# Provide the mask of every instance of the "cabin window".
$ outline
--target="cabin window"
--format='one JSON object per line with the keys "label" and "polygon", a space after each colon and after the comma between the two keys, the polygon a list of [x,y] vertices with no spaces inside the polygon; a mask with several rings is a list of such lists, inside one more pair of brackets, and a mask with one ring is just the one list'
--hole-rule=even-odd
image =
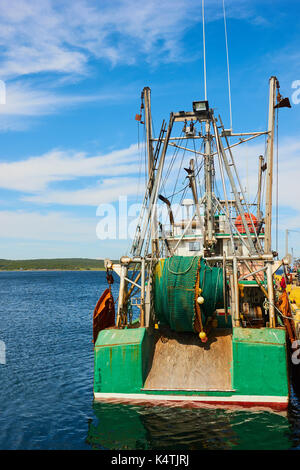
{"label": "cabin window", "polygon": [[200,242],[189,242],[189,251],[200,251]]}

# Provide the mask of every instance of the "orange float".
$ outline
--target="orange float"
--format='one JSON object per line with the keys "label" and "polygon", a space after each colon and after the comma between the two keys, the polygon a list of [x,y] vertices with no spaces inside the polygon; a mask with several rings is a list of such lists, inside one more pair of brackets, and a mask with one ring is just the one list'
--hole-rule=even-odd
{"label": "orange float", "polygon": [[[254,233],[254,228],[255,226],[256,232],[258,227],[258,222],[256,217],[253,214],[245,213],[245,219],[247,223],[250,233]],[[245,229],[242,219],[241,215],[238,215],[235,221],[235,225],[237,229],[240,233],[244,233],[246,232]],[[252,218],[252,222],[251,221]]]}

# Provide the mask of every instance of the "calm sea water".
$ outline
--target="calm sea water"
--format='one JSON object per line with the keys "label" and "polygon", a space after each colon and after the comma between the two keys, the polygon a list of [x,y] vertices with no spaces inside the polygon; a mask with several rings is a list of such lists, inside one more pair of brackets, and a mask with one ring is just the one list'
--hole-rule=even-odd
{"label": "calm sea water", "polygon": [[0,366],[0,449],[159,449],[163,450],[222,449],[281,449],[300,448],[300,400],[294,392],[288,413],[280,414],[264,411],[255,412],[240,410],[205,409],[191,410],[176,408],[123,406],[93,403],[93,367],[92,316],[93,308],[106,285],[105,272],[11,272],[0,274],[0,340],[6,343],[6,364]]}

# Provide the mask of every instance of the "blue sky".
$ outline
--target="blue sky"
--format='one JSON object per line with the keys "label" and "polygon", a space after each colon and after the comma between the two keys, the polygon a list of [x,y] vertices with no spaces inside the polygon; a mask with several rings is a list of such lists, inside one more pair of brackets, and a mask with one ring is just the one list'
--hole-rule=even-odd
{"label": "blue sky", "polygon": [[[203,73],[201,1],[190,0],[106,1],[2,0],[0,6],[0,79],[6,83],[6,104],[0,104],[0,258],[77,257],[118,257],[128,246],[128,240],[98,240],[96,234],[98,205],[102,203],[117,203],[120,193],[134,202],[143,189],[139,176],[140,153],[137,148],[138,136],[135,115],[139,111],[141,90],[146,85],[151,87],[154,126],[157,134],[162,119],[167,118],[172,110],[190,109],[193,99],[203,99]],[[285,229],[300,230],[300,216],[298,202],[300,198],[299,169],[300,138],[299,133],[300,107],[297,81],[300,77],[300,5],[298,1],[269,0],[226,0],[227,23],[231,78],[233,131],[264,130],[266,125],[269,76],[276,75],[280,82],[282,94],[296,101],[291,110],[281,109],[279,118],[280,214],[279,244],[283,255]],[[206,0],[207,87],[210,104],[229,126],[227,79],[222,0]],[[254,186],[257,176],[257,157],[264,147],[263,140],[247,145],[246,153],[241,155],[240,165],[244,168],[246,155],[248,172],[247,181]],[[300,256],[300,234],[291,231],[290,242],[295,254]]]}

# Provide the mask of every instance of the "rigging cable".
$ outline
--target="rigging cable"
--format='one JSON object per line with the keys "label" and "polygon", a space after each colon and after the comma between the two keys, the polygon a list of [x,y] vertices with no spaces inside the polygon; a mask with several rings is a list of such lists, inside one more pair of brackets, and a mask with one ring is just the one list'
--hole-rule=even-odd
{"label": "rigging cable", "polygon": [[[140,133],[139,129],[140,123],[138,120],[137,125],[137,135],[138,145],[139,165],[138,179],[137,186],[137,190],[136,195],[135,204],[138,204],[138,201],[140,194],[141,177],[143,162],[143,152],[140,145]],[[129,249],[131,248],[132,242],[130,238],[125,252],[126,256],[128,255]]]}
{"label": "rigging cable", "polygon": [[[169,165],[164,176],[164,179],[162,180],[161,187],[164,189],[170,174],[172,170],[173,166],[175,162],[180,149],[178,146],[177,148],[175,148],[173,153],[171,157]],[[182,136],[180,135],[179,143],[181,144],[183,139],[183,135]],[[183,134],[184,133],[182,131],[181,134]]]}
{"label": "rigging cable", "polygon": [[[170,163],[163,181],[161,185],[161,188],[166,194],[167,190],[167,186],[166,188],[167,181],[172,170],[175,162],[180,151],[180,149],[179,148],[175,148],[174,152],[171,159]],[[175,193],[176,187],[178,180],[180,172],[182,166],[185,153],[185,149],[184,150],[184,152],[181,161],[180,167],[178,171],[176,182],[173,189],[173,194],[171,197],[171,203],[172,205],[174,195],[175,195],[185,190],[185,188],[184,188],[180,191],[178,191],[178,193]],[[183,138],[183,131],[182,131],[180,137],[179,142],[181,145]],[[186,148],[188,144],[188,140],[186,143]],[[163,222],[166,223],[166,220]],[[167,215],[166,218],[168,217]]]}
{"label": "rigging cable", "polygon": [[[182,153],[182,156],[180,166],[178,171],[176,180],[173,191],[177,190],[176,189],[176,188],[178,181],[180,173],[182,168],[183,162],[185,155],[186,150],[185,149]],[[189,139],[186,142],[186,147],[187,147]],[[173,201],[173,196],[172,197],[171,201],[171,205]]]}
{"label": "rigging cable", "polygon": [[[277,116],[276,141],[277,139],[276,146],[276,251],[278,254],[278,234],[279,214],[279,209],[278,205],[279,201],[279,147],[278,128],[279,128],[278,117],[279,117],[278,108],[277,109]],[[277,254],[277,258],[278,260],[278,256]]]}
{"label": "rigging cable", "polygon": [[[182,167],[185,154],[186,150],[184,149],[183,153],[182,151],[182,156],[180,166],[177,175],[176,181],[173,190],[173,194],[167,199],[169,199],[171,204],[173,203],[173,200],[174,196],[184,191],[188,186],[188,185],[184,187],[184,188],[177,192],[175,192],[179,177]],[[166,193],[166,188],[165,184],[167,179],[169,176],[175,162],[175,158],[174,159],[172,165],[172,167],[168,169],[168,173],[166,176],[163,184],[162,187]],[[174,154],[174,158],[175,156],[176,158],[179,153],[179,149],[175,149]],[[188,144],[188,139],[186,142],[186,148]],[[180,141],[181,144],[182,140],[182,138]],[[167,221],[163,222],[166,223],[166,222]]]}
{"label": "rigging cable", "polygon": [[139,129],[140,123],[141,122],[137,121],[138,146],[139,162],[139,169],[138,180],[136,198],[136,205],[138,202],[139,195],[140,189],[141,177],[143,162],[143,157],[142,152],[140,146],[140,136]]}
{"label": "rigging cable", "polygon": [[226,48],[227,66],[228,86],[229,103],[230,119],[230,128],[232,131],[232,114],[231,95],[230,75],[229,58],[228,45],[227,30],[226,15],[225,4],[225,0],[223,0],[223,12],[224,20],[225,40]]}
{"label": "rigging cable", "polygon": [[187,183],[187,185],[175,193],[174,193],[166,198],[168,199],[173,198],[175,196],[179,194],[185,190],[185,189],[189,187],[189,183]]}
{"label": "rigging cable", "polygon": [[[151,175],[147,175],[147,156],[146,139],[146,130],[145,123],[144,123],[143,127],[143,131],[144,147],[144,158],[145,176],[145,186],[147,189],[148,177]],[[144,117],[144,122],[145,122],[145,118]]]}

